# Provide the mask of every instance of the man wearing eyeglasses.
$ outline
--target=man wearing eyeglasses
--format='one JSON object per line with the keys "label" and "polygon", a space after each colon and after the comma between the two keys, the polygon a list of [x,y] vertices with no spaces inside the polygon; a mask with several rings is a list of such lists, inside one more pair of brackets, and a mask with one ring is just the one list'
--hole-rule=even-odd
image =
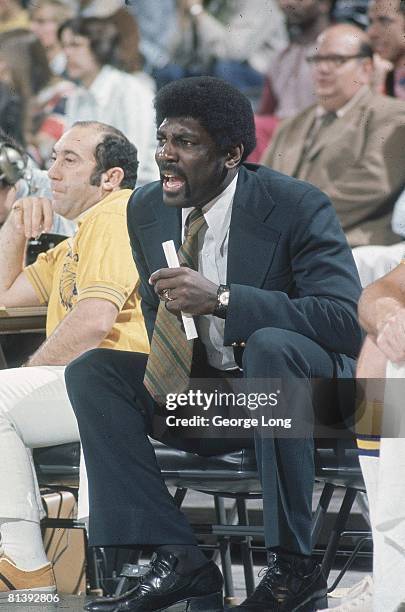
{"label": "man wearing eyeglasses", "polygon": [[327,193],[332,201],[351,247],[369,244],[391,244],[399,241],[390,226],[393,205],[405,180],[405,103],[388,97],[374,94],[369,88],[373,73],[373,54],[367,34],[353,25],[339,24],[326,29],[319,37],[316,52],[307,59],[312,67],[314,86],[318,102],[295,117],[282,124],[264,155],[263,163],[279,171],[312,183]]}

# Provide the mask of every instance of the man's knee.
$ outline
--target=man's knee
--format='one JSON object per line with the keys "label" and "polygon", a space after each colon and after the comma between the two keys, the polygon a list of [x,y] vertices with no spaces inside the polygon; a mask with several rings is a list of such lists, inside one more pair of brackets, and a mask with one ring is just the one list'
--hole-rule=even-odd
{"label": "man's knee", "polygon": [[103,365],[105,362],[105,350],[101,349],[92,349],[83,354],[68,365],[65,370],[65,379],[69,395],[72,393],[78,393],[82,394],[87,392],[91,392],[92,385],[95,380],[103,376]]}
{"label": "man's knee", "polygon": [[294,349],[296,339],[299,334],[283,329],[269,327],[257,330],[251,335],[246,343],[244,354],[244,359],[249,358],[252,354],[256,356],[261,356],[264,358],[278,358],[278,357],[288,353],[288,350]]}
{"label": "man's knee", "polygon": [[257,330],[250,336],[246,344],[243,356],[243,368],[247,375],[256,377],[273,375],[278,376],[291,368],[296,369],[299,363],[301,363],[301,367],[305,369],[305,364],[302,364],[303,356],[300,346],[301,335],[292,331],[276,328],[269,327]]}

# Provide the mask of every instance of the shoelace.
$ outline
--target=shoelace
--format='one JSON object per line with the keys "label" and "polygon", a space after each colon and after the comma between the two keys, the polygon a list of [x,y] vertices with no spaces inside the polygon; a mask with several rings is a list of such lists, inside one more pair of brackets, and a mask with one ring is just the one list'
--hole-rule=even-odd
{"label": "shoelace", "polygon": [[152,558],[150,562],[150,567],[149,571],[145,574],[139,577],[139,581],[137,585],[134,590],[138,589],[140,594],[148,592],[154,589],[152,589],[151,585],[144,583],[149,576],[152,571],[160,577],[163,577],[167,572],[169,568],[165,561],[158,558]]}
{"label": "shoelace", "polygon": [[276,554],[269,554],[268,565],[262,568],[258,573],[258,577],[262,579],[259,586],[271,587],[274,583],[275,578],[280,575],[279,567],[280,561]]}
{"label": "shoelace", "polygon": [[268,566],[261,569],[258,575],[259,578],[263,576],[261,583],[264,586],[271,587],[283,572],[284,568],[289,574],[293,573],[298,577],[304,579],[306,576],[311,574],[311,571],[308,567],[306,572],[303,567],[297,566],[294,561],[290,563],[276,554],[272,552],[269,556],[269,561]]}

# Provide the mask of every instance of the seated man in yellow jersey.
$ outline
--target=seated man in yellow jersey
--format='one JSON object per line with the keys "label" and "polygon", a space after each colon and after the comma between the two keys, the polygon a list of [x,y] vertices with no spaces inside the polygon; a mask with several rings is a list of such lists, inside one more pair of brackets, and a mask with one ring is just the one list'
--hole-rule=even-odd
{"label": "seated man in yellow jersey", "polygon": [[[76,123],[56,144],[50,172],[53,199],[27,197],[17,201],[0,231],[0,305],[13,306],[48,305],[47,326],[47,339],[30,358],[23,368],[0,371],[0,599],[21,590],[55,591],[55,583],[52,570],[44,552],[39,524],[43,510],[31,457],[31,448],[79,441],[79,434],[74,414],[69,403],[64,381],[64,366],[84,352],[97,347],[133,351],[148,352],[148,342],[137,294],[138,274],[133,262],[126,224],[126,204],[137,179],[137,150],[121,132],[107,125],[95,122]],[[79,221],[76,234],[40,256],[32,266],[22,266],[27,239],[50,230],[54,212]]]}

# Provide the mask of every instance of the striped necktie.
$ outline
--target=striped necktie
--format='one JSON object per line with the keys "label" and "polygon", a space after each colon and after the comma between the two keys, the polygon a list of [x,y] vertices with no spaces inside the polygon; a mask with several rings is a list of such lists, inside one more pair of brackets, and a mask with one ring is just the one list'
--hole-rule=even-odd
{"label": "striped necktie", "polygon": [[[151,343],[150,352],[145,372],[144,383],[152,397],[160,404],[165,404],[167,393],[180,393],[188,388],[193,352],[193,340],[187,340],[180,318],[169,312],[165,306],[165,302],[160,302],[156,319]],[[198,233],[206,223],[201,209],[195,209],[188,215],[185,239],[178,252],[179,263],[194,269],[198,269]]]}
{"label": "striped necktie", "polygon": [[329,127],[334,121],[337,117],[337,113],[333,111],[329,111],[324,113],[321,117],[317,118],[314,122],[311,129],[308,134],[304,145],[303,154],[304,156],[311,150],[315,143],[319,141],[319,138],[323,131]]}

